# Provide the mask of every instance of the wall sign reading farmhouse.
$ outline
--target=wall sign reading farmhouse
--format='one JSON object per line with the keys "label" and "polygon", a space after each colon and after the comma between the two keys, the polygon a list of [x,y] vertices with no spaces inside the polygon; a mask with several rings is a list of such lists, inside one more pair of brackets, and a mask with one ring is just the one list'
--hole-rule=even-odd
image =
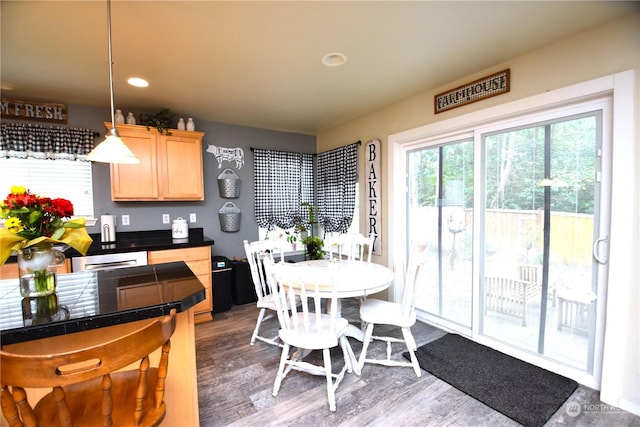
{"label": "wall sign reading farmhouse", "polygon": [[508,92],[510,91],[510,68],[499,72],[437,95],[434,98],[435,114],[467,104]]}
{"label": "wall sign reading farmhouse", "polygon": [[67,107],[65,104],[35,101],[27,101],[5,98],[1,98],[1,107],[0,112],[2,118],[17,119],[66,124],[67,122]]}

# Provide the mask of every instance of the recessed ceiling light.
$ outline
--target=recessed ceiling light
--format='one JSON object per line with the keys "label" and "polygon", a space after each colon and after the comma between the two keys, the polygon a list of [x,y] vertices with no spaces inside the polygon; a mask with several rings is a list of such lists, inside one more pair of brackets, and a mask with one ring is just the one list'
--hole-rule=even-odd
{"label": "recessed ceiling light", "polygon": [[340,66],[347,62],[347,56],[341,53],[329,53],[322,57],[322,63],[327,66],[332,67]]}
{"label": "recessed ceiling light", "polygon": [[145,80],[141,78],[135,77],[133,77],[128,79],[128,83],[133,86],[138,87],[148,87],[149,85],[149,83]]}

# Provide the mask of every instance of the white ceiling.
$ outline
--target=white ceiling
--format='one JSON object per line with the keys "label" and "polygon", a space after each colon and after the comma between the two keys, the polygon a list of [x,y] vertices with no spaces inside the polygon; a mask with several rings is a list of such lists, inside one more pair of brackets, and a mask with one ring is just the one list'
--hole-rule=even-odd
{"label": "white ceiling", "polygon": [[[116,109],[155,112],[165,106],[181,116],[261,128],[313,134],[431,89],[638,10],[638,2],[584,1],[485,2],[481,1],[417,2],[383,1],[248,2],[238,1],[113,1],[111,7]],[[109,106],[106,1],[0,1],[1,22],[1,80],[16,86],[14,91],[2,90],[2,96],[78,104]],[[321,64],[322,55],[340,51],[349,57],[344,66],[329,68]],[[146,90],[129,86],[125,80],[133,75],[145,78],[151,83]]]}

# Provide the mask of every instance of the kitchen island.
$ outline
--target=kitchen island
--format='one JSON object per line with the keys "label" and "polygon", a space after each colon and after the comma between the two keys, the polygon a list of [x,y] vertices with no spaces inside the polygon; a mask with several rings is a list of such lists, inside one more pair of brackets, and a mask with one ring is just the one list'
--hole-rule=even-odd
{"label": "kitchen island", "polygon": [[[186,239],[173,239],[171,230],[160,230],[125,232],[116,233],[116,241],[111,243],[102,243],[100,234],[90,234],[93,240],[85,257],[69,246],[62,246],[66,260],[66,264],[58,269],[59,273],[77,272],[135,265],[157,264],[171,262],[184,261],[195,274],[205,288],[205,298],[194,309],[196,322],[212,320],[213,297],[212,292],[211,259],[211,251],[214,241],[203,235],[203,228],[191,228]],[[18,269],[15,256],[11,256],[6,264],[0,266],[0,280],[18,278]]]}
{"label": "kitchen island", "polygon": [[[193,307],[205,298],[205,289],[184,261],[100,271],[59,274],[56,294],[46,297],[26,299],[21,297],[17,279],[0,280],[0,341],[3,349],[14,352],[41,353],[53,348],[59,349],[65,343],[81,343],[112,334],[125,333],[134,325],[152,318],[167,315],[173,308],[178,312],[176,329],[171,339],[172,345],[165,397],[167,405],[166,425],[198,425],[198,410],[194,323]],[[30,399],[35,399],[51,390],[30,390]],[[156,363],[161,351],[157,350],[151,357],[152,363]],[[6,425],[6,420],[2,419],[2,426]]]}

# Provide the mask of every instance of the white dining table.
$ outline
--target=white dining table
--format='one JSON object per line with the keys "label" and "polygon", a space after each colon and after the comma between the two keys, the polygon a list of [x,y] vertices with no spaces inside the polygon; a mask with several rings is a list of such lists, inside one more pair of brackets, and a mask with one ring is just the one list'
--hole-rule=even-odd
{"label": "white dining table", "polygon": [[[332,289],[331,293],[326,294],[332,296],[334,287],[338,297],[338,305],[342,298],[365,297],[380,292],[388,288],[394,279],[395,275],[393,271],[387,267],[379,264],[350,260],[334,260],[322,259],[320,260],[309,260],[293,264],[293,266],[308,266],[319,272],[312,277],[320,277],[327,281],[327,287]],[[364,337],[364,332],[360,327],[350,324],[346,335],[362,341]],[[341,309],[339,305],[336,312],[341,313]]]}

